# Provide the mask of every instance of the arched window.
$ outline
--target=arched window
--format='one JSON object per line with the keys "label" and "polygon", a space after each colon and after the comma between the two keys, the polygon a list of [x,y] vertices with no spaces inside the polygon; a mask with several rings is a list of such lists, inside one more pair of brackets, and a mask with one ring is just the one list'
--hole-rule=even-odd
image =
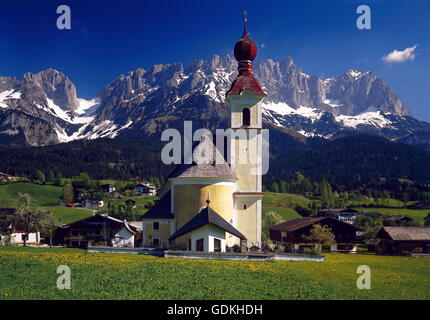
{"label": "arched window", "polygon": [[251,123],[250,118],[250,109],[248,108],[244,108],[242,111],[242,125],[245,126],[250,126]]}

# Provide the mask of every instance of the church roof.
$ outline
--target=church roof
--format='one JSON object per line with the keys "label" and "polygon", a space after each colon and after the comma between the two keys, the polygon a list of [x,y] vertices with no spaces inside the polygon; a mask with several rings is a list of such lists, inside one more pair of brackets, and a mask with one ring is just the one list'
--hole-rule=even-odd
{"label": "church roof", "polygon": [[233,82],[230,89],[229,90],[226,94],[226,95],[233,94],[239,94],[245,89],[250,89],[254,94],[259,95],[266,95],[259,82],[253,75],[239,75]]}
{"label": "church roof", "polygon": [[186,224],[171,236],[169,239],[172,240],[186,234],[203,226],[208,225],[212,225],[217,227],[241,239],[246,240],[246,237],[224,219],[216,212],[208,206],[202,210]]}
{"label": "church roof", "polygon": [[[182,164],[178,165],[168,178],[215,178],[234,179],[238,179],[217,148],[209,138],[194,145],[193,152],[193,162],[190,164]],[[211,150],[212,154],[209,161],[197,163],[194,161],[197,155],[201,154],[205,150]]]}
{"label": "church roof", "polygon": [[169,191],[159,200],[155,202],[154,206],[147,211],[143,216],[142,218],[145,219],[174,219],[174,217],[172,213],[171,212],[171,192]]}

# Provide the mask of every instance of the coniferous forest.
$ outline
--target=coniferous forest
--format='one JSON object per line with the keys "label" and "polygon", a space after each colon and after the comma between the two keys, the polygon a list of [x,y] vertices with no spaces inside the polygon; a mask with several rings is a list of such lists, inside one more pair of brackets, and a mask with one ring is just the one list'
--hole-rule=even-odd
{"label": "coniferous forest", "polygon": [[[296,141],[291,140],[292,147],[279,147],[280,141],[275,138],[270,140],[270,169],[263,179],[265,190],[284,192],[317,192],[322,181],[327,181],[335,191],[356,190],[360,189],[379,194],[388,191],[395,198],[405,197],[404,192],[411,198],[417,198],[419,193],[430,191],[430,152],[418,149],[409,145],[392,142],[383,138],[372,136],[353,136],[326,142],[300,144]],[[82,140],[50,146],[0,150],[1,171],[12,175],[34,177],[38,170],[46,173],[51,172],[56,176],[72,177],[86,171],[92,179],[109,179],[126,180],[138,177],[146,178],[153,177],[167,177],[173,168],[162,163],[160,157],[160,151],[163,145],[159,142],[147,142],[135,140],[108,139]],[[306,179],[297,185],[297,172]]]}

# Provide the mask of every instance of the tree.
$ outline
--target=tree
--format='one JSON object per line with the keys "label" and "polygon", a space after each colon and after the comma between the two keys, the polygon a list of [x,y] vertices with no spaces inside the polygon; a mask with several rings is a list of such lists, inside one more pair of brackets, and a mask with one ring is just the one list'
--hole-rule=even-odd
{"label": "tree", "polygon": [[49,237],[49,246],[52,247],[52,239],[55,233],[55,231],[59,225],[55,222],[53,215],[49,212],[48,211],[48,215],[44,221],[42,221],[41,225],[41,229],[45,236]]}
{"label": "tree", "polygon": [[364,217],[366,218],[362,218],[361,224],[364,228],[363,237],[366,241],[372,241],[374,242],[378,241],[377,235],[383,225],[382,220],[381,218]]}
{"label": "tree", "polygon": [[323,246],[331,246],[335,241],[335,237],[333,233],[329,227],[324,225],[319,224],[315,224],[312,229],[311,228],[310,234],[307,238],[307,240],[311,241],[311,242],[319,244],[318,249],[319,250],[321,250]]}
{"label": "tree", "polygon": [[37,170],[35,174],[35,178],[34,176],[35,181],[41,184],[45,183],[45,175],[43,171],[39,170]]}
{"label": "tree", "polygon": [[46,182],[51,184],[55,182],[55,178],[54,174],[52,170],[49,170],[47,175],[46,178]]}
{"label": "tree", "polygon": [[314,215],[314,211],[311,209],[310,208],[299,205],[296,205],[294,209],[297,213],[303,217],[309,217]]}
{"label": "tree", "polygon": [[424,219],[424,226],[430,226],[430,213],[428,213]]}
{"label": "tree", "polygon": [[283,219],[277,213],[273,211],[270,211],[265,214],[264,213],[263,226],[263,239],[267,240],[269,237],[269,228],[274,225],[281,223]]}
{"label": "tree", "polygon": [[64,185],[63,192],[63,200],[66,204],[68,203],[72,203],[73,201],[74,196],[73,191],[73,187],[71,183],[67,183]]}
{"label": "tree", "polygon": [[33,210],[30,207],[31,199],[31,195],[27,193],[18,193],[18,205],[16,211],[11,220],[13,225],[19,225],[23,228],[24,234],[23,245],[26,246],[29,233],[42,229],[46,219],[49,219],[50,213],[49,213],[43,209],[37,208],[39,209]]}

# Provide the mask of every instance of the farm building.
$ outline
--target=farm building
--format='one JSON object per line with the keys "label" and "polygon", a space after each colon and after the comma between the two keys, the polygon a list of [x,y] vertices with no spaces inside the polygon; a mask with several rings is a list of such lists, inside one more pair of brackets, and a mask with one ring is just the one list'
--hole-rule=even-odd
{"label": "farm building", "polygon": [[149,184],[139,183],[135,185],[134,188],[135,193],[143,195],[155,195],[156,193],[156,188]]}
{"label": "farm building", "polygon": [[323,209],[318,212],[318,216],[325,217],[331,217],[335,219],[346,223],[353,224],[354,224],[358,211],[353,209],[343,208],[336,208],[334,209]]}
{"label": "farm building", "polygon": [[310,235],[311,230],[315,224],[320,224],[329,227],[335,236],[335,243],[328,249],[332,252],[356,252],[356,228],[348,223],[340,221],[331,217],[318,217],[316,218],[307,217],[303,218],[298,218],[273,226],[269,228],[270,240],[287,244],[292,247],[293,252],[303,252],[306,247],[313,247],[314,245],[305,238]]}
{"label": "farm building", "polygon": [[[0,245],[5,245],[8,241],[12,245],[22,245],[24,242],[25,233],[22,226],[11,223],[10,215],[11,216],[15,214],[16,209],[10,208],[0,208]],[[39,231],[35,230],[33,232],[29,233],[26,240],[26,244],[31,245],[36,245],[40,244],[41,239]]]}
{"label": "farm building", "polygon": [[81,201],[81,206],[85,208],[98,208],[103,206],[104,205],[104,201],[100,199],[96,198],[92,198],[90,199],[85,199]]}
{"label": "farm building", "polygon": [[102,214],[96,214],[92,216],[60,227],[57,230],[54,241],[57,244],[72,247],[85,247],[97,245],[109,245],[115,247],[135,247],[141,245],[141,228],[138,227],[139,223],[128,222],[125,220],[121,220]]}
{"label": "farm building", "polygon": [[111,184],[105,184],[100,186],[100,190],[103,192],[109,193],[117,191],[116,190],[116,186]]}
{"label": "farm building", "polygon": [[378,247],[386,254],[397,255],[422,254],[430,254],[430,227],[390,227],[386,226],[381,229],[377,235],[380,240]]}

